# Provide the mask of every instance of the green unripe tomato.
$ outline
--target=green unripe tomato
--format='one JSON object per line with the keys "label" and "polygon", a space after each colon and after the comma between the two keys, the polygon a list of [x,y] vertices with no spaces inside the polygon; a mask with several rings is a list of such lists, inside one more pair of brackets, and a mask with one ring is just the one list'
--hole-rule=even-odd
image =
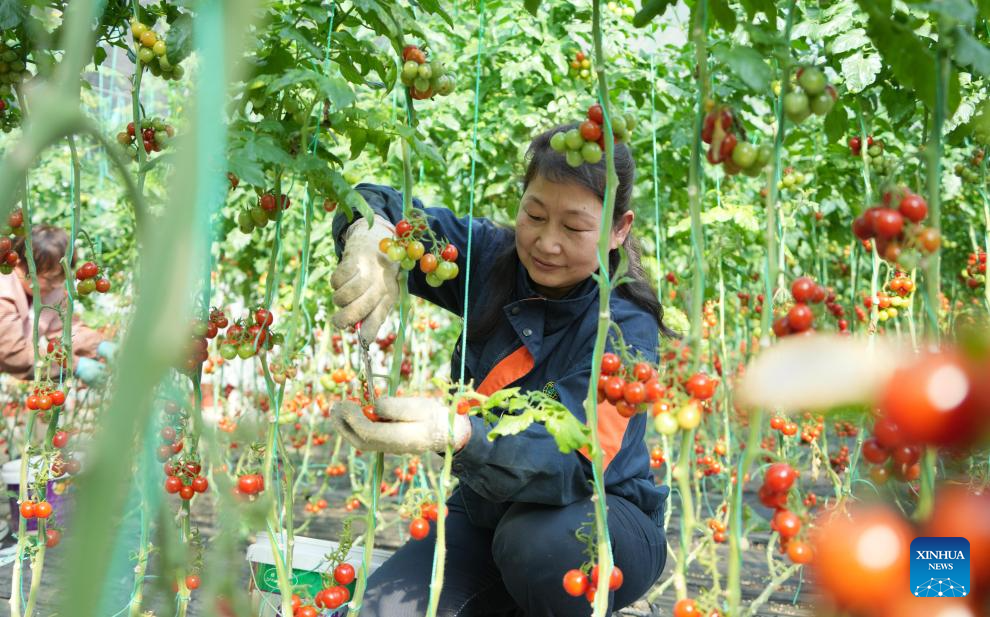
{"label": "green unripe tomato", "polygon": [[654,419],[655,427],[659,433],[670,436],[676,433],[680,428],[677,420],[671,412],[660,412]]}
{"label": "green unripe tomato", "polygon": [[395,262],[401,262],[405,257],[405,251],[404,247],[396,243],[390,246],[387,252],[387,255],[390,261]]}
{"label": "green unripe tomato", "polygon": [[242,359],[247,359],[251,357],[255,354],[255,350],[254,345],[250,342],[244,342],[237,346],[237,355]]}
{"label": "green unripe tomato", "polygon": [[811,114],[810,103],[807,95],[801,91],[792,91],[785,95],[783,102],[784,112],[788,119],[797,124],[801,123],[805,119]]}
{"label": "green unripe tomato", "polygon": [[400,262],[400,266],[403,270],[408,271],[412,270],[418,263],[414,260],[407,257],[403,257]]}
{"label": "green unripe tomato", "polygon": [[184,68],[180,65],[176,65],[173,70],[172,75],[174,79],[181,79],[184,75]]}
{"label": "green unripe tomato", "polygon": [[413,83],[413,87],[420,92],[427,92],[430,88],[430,83],[429,79],[420,77],[415,79]]}
{"label": "green unripe tomato", "polygon": [[442,286],[443,280],[438,277],[435,272],[432,272],[427,274],[425,278],[428,285],[432,287],[437,287]]}
{"label": "green unripe tomato", "polygon": [[267,213],[261,207],[256,206],[249,209],[249,215],[254,224],[259,227],[264,227],[267,225],[268,221]]}
{"label": "green unripe tomato", "polygon": [[249,226],[253,228],[254,223],[250,214],[248,211],[243,210],[238,213],[237,217],[237,221],[238,225],[242,227]]}
{"label": "green unripe tomato", "polygon": [[584,162],[584,158],[582,154],[581,150],[568,150],[565,155],[566,162],[572,167],[578,167]]}
{"label": "green unripe tomato", "polygon": [[580,150],[583,161],[592,164],[596,164],[602,159],[603,153],[597,142],[586,141]]}
{"label": "green unripe tomato", "polygon": [[880,157],[882,154],[882,148],[877,145],[873,145],[868,148],[868,154],[872,157]]}
{"label": "green unripe tomato", "polygon": [[809,97],[815,97],[825,92],[827,81],[823,72],[818,67],[805,67],[798,79],[798,83]]}
{"label": "green unripe tomato", "polygon": [[627,112],[624,116],[627,130],[631,132],[637,124],[637,120],[635,116],[632,112]]}
{"label": "green unripe tomato", "polygon": [[567,149],[566,138],[566,134],[563,132],[558,132],[553,135],[550,140],[550,145],[553,150],[557,152],[563,152]]}
{"label": "green unripe tomato", "polygon": [[167,50],[165,42],[163,40],[159,40],[153,45],[152,50],[155,56],[159,56],[160,57],[165,55]]}
{"label": "green unripe tomato", "polygon": [[77,291],[80,295],[85,296],[95,291],[95,287],[96,283],[95,278],[90,278],[80,281],[77,285]]}
{"label": "green unripe tomato", "polygon": [[758,153],[757,148],[747,142],[740,142],[734,148],[731,155],[732,161],[741,168],[745,169],[751,167],[756,162]]}
{"label": "green unripe tomato", "polygon": [[434,272],[438,278],[444,281],[453,279],[458,275],[459,269],[455,262],[441,261]]}
{"label": "green unripe tomato", "polygon": [[432,69],[430,64],[426,63],[418,66],[417,73],[417,77],[423,79],[430,79],[432,75]]}
{"label": "green unripe tomato", "polygon": [[138,57],[139,61],[143,64],[150,64],[155,57],[156,57],[154,53],[151,48],[142,47],[138,52]]}
{"label": "green unripe tomato", "polygon": [[440,96],[446,96],[452,93],[455,86],[455,82],[452,76],[448,75],[442,75],[437,80],[435,90]]}
{"label": "green unripe tomato", "polygon": [[232,344],[224,344],[220,346],[219,354],[226,360],[231,360],[237,356],[237,347]]}
{"label": "green unripe tomato", "polygon": [[810,102],[811,110],[815,115],[823,116],[829,113],[835,104],[835,99],[827,92],[826,92],[812,98]]}
{"label": "green unripe tomato", "polygon": [[404,62],[401,73],[401,75],[404,81],[406,80],[413,81],[419,76],[419,64],[412,60]]}
{"label": "green unripe tomato", "polygon": [[570,130],[565,133],[565,142],[568,150],[573,151],[579,150],[584,145],[584,139],[581,135],[579,130],[575,128]]}

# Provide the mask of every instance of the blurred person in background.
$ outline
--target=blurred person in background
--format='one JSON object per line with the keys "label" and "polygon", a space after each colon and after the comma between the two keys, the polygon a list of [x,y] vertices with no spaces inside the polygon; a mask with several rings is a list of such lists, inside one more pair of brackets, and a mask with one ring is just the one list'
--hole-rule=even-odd
{"label": "blurred person in background", "polygon": [[[40,290],[40,300],[35,298],[26,255],[26,244],[24,238],[17,238],[12,247],[20,259],[11,274],[0,274],[0,372],[21,379],[33,379],[36,360],[32,341],[34,324],[34,301],[42,302],[38,326],[40,354],[46,354],[48,339],[61,340],[63,324],[60,315],[48,306],[65,307],[67,298],[66,282],[61,262],[67,252],[68,236],[64,230],[50,225],[37,225],[32,228],[32,246]],[[72,323],[72,369],[75,375],[89,385],[102,381],[105,371],[104,365],[98,358],[107,358],[113,352],[113,344],[103,340],[101,334],[83,325],[76,315]],[[51,376],[57,379],[57,364]]]}

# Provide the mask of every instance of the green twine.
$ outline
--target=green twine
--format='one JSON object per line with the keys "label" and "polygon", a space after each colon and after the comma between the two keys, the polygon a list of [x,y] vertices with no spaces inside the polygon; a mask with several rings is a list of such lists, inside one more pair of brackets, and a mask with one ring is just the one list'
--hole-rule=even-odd
{"label": "green twine", "polygon": [[660,206],[658,172],[658,155],[657,151],[656,126],[655,84],[656,84],[655,62],[656,50],[651,51],[650,62],[651,88],[651,127],[652,149],[652,171],[654,200],[655,230],[655,247],[657,291],[658,297],[662,300],[661,250],[660,245],[662,241],[660,223]]}

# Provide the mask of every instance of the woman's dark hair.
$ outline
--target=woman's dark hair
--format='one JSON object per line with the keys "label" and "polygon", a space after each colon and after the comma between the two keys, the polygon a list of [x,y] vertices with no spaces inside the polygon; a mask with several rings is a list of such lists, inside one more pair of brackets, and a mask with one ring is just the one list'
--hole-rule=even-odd
{"label": "woman's dark hair", "polygon": [[[567,131],[579,126],[575,123],[555,127],[537,136],[531,143],[526,154],[527,166],[521,185],[524,192],[533,179],[539,176],[551,182],[578,184],[588,189],[605,203],[606,167],[605,157],[595,164],[584,163],[576,167],[569,166],[564,155],[550,148],[550,140],[554,134]],[[495,257],[490,277],[486,286],[496,293],[469,326],[469,338],[478,341],[490,336],[503,316],[502,307],[509,302],[514,288],[518,256],[513,242],[503,252]],[[640,244],[630,232],[622,243],[628,258],[627,276],[632,280],[616,288],[616,292],[655,316],[662,335],[668,337],[678,336],[664,324],[662,307],[655,289],[648,279],[640,261]],[[613,225],[630,209],[635,175],[635,165],[628,147],[623,143],[616,143],[614,153],[615,169],[618,179],[613,216]],[[621,259],[617,249],[609,253],[609,273],[613,275]]]}
{"label": "woman's dark hair", "polygon": [[[32,227],[32,251],[37,272],[39,273],[62,272],[60,261],[66,254],[69,240],[68,235],[62,228],[50,225],[37,225]],[[13,250],[17,253],[21,263],[27,265],[25,237],[18,237],[13,244]]]}

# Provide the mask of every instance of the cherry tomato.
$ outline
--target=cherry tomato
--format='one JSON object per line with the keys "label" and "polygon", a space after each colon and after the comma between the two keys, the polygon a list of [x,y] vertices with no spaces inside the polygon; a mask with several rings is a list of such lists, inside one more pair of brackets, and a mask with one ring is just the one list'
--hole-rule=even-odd
{"label": "cherry tomato", "polygon": [[412,520],[409,527],[409,532],[412,538],[416,540],[420,540],[426,537],[430,531],[430,523],[424,518],[420,517]]}
{"label": "cherry tomato", "polygon": [[702,611],[698,608],[695,600],[687,598],[685,598],[676,602],[673,608],[673,613],[674,617],[701,617]]}
{"label": "cherry tomato", "polygon": [[174,475],[170,475],[165,479],[164,487],[167,493],[172,494],[178,493],[183,484],[181,479]]}
{"label": "cherry tomato", "polygon": [[[896,370],[888,382],[881,397],[880,410],[886,420],[896,425],[904,443],[918,443],[942,446],[956,446],[965,444],[979,437],[986,422],[984,411],[989,399],[984,381],[962,356],[951,350],[922,356],[910,364]],[[884,444],[893,449],[902,444]],[[877,438],[886,442],[878,431]]]}
{"label": "cherry tomato", "polygon": [[653,369],[647,362],[640,362],[635,364],[633,371],[633,375],[638,381],[647,382],[653,375]]}
{"label": "cherry tomato", "polygon": [[398,222],[395,228],[395,232],[398,237],[404,237],[408,235],[412,230],[412,224],[407,221],[403,219]]}
{"label": "cherry tomato", "polygon": [[192,499],[195,494],[194,488],[190,485],[184,485],[180,487],[178,493],[181,499],[188,501]]}
{"label": "cherry tomato", "polygon": [[53,435],[52,442],[53,447],[60,449],[65,447],[67,445],[69,438],[69,434],[65,431],[60,430]]}
{"label": "cherry tomato", "polygon": [[878,237],[882,238],[891,239],[896,237],[901,233],[904,223],[904,217],[896,210],[885,208],[881,208],[873,221],[873,228]]}
{"label": "cherry tomato", "polygon": [[808,330],[811,326],[814,319],[814,315],[810,308],[805,304],[801,303],[796,303],[789,311],[787,315],[787,322],[791,331],[799,333]]}
{"label": "cherry tomato", "polygon": [[605,388],[605,394],[606,398],[610,403],[614,403],[623,398],[623,394],[625,385],[625,381],[620,376],[612,376],[608,381]]}
{"label": "cherry tomato", "polygon": [[605,375],[610,375],[615,373],[620,368],[621,362],[618,356],[613,353],[609,352],[602,355],[601,364],[601,373]]}
{"label": "cherry tomato", "polygon": [[863,457],[870,463],[877,465],[883,464],[889,456],[889,451],[874,437],[864,441],[862,449]]}
{"label": "cherry tomato", "polygon": [[623,397],[626,402],[632,405],[635,405],[644,402],[646,399],[646,387],[641,381],[631,381],[626,383],[623,388]]}
{"label": "cherry tomato", "polygon": [[597,141],[602,135],[602,129],[600,124],[590,120],[586,120],[580,124],[579,129],[582,137],[587,141]]}
{"label": "cherry tomato", "polygon": [[201,584],[201,580],[199,576],[194,574],[192,574],[185,577],[185,585],[188,589],[193,590],[198,589]]}
{"label": "cherry tomato", "polygon": [[809,303],[814,295],[817,285],[810,277],[804,276],[793,281],[791,288],[792,295],[795,301],[799,303]]}
{"label": "cherry tomato", "polygon": [[36,514],[36,504],[32,501],[28,500],[21,503],[19,508],[20,514],[23,518],[28,519],[34,518]]}
{"label": "cherry tomato", "polygon": [[580,569],[571,569],[563,576],[563,586],[565,591],[570,595],[575,597],[579,597],[585,594],[588,588],[589,580],[587,576]]}
{"label": "cherry tomato", "polygon": [[813,558],[813,551],[810,545],[801,541],[791,541],[788,546],[787,550],[787,554],[791,561],[796,564],[807,564],[811,562]]}
{"label": "cherry tomato", "polygon": [[256,474],[247,474],[239,477],[238,480],[238,490],[242,493],[250,495],[255,494],[260,491],[260,476]]}
{"label": "cherry tomato", "polygon": [[588,108],[587,115],[588,119],[593,122],[599,125],[604,125],[604,116],[602,106],[596,103],[592,105]]}
{"label": "cherry tomato", "polygon": [[424,274],[428,274],[436,270],[439,262],[436,256],[432,253],[426,253],[419,260],[421,270]]}
{"label": "cherry tomato", "polygon": [[920,196],[912,193],[907,193],[901,200],[898,206],[898,210],[905,218],[917,224],[927,216],[928,208],[926,201]]}
{"label": "cherry tomato", "polygon": [[203,476],[196,476],[192,481],[191,485],[194,491],[198,493],[203,493],[207,491],[209,486],[208,479]]}
{"label": "cherry tomato", "polygon": [[970,542],[970,561],[971,589],[985,589],[990,583],[990,516],[986,516],[990,509],[990,492],[974,493],[964,486],[949,486],[943,488],[936,494],[932,514],[919,536],[932,537],[964,537]]}
{"label": "cherry tomato", "polygon": [[458,251],[456,247],[452,244],[448,243],[441,252],[441,257],[444,261],[451,262],[455,261],[458,256]]}
{"label": "cherry tomato", "polygon": [[815,558],[814,566],[820,587],[839,604],[856,612],[870,612],[878,606],[882,606],[908,587],[910,566],[909,545],[915,536],[909,524],[887,507],[875,507],[852,508],[851,518],[842,513],[828,519],[828,513],[822,513],[813,547]]}
{"label": "cherry tomato", "polygon": [[796,514],[788,510],[781,509],[776,512],[773,518],[773,525],[782,538],[790,539],[796,537],[800,531],[802,526],[800,519]]}
{"label": "cherry tomato", "polygon": [[350,563],[340,563],[334,570],[334,578],[337,583],[341,585],[348,585],[355,579],[355,569]]}
{"label": "cherry tomato", "polygon": [[61,532],[56,529],[46,529],[46,548],[52,548],[58,545],[61,539]]}
{"label": "cherry tomato", "polygon": [[[613,591],[621,587],[624,579],[622,571],[618,567],[613,564],[613,568],[610,574],[609,583],[609,589]],[[593,587],[595,588],[598,584],[599,573],[597,565],[592,568],[590,580]]]}
{"label": "cherry tomato", "polygon": [[798,475],[798,472],[787,463],[776,463],[769,466],[764,476],[764,484],[771,492],[784,492],[789,491]]}
{"label": "cherry tomato", "polygon": [[691,376],[688,381],[686,387],[687,391],[696,399],[701,400],[706,400],[712,397],[717,386],[717,381],[713,379],[703,372],[698,372]]}

